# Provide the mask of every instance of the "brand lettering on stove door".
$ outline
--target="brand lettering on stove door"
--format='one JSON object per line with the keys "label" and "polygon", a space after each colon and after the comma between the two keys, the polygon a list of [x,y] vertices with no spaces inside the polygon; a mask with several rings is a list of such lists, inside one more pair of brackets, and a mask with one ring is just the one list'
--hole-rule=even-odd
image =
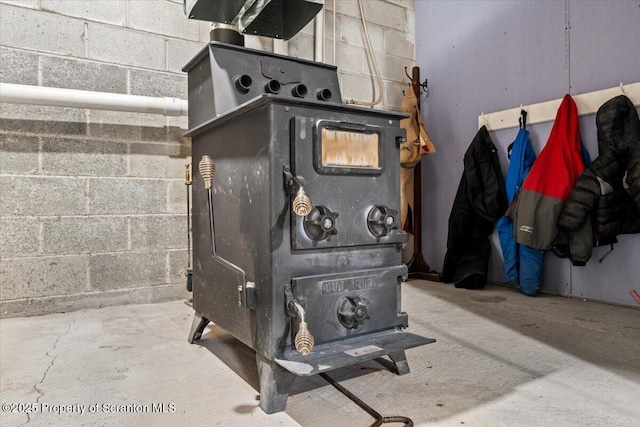
{"label": "brand lettering on stove door", "polygon": [[343,279],[327,280],[321,282],[323,295],[337,293],[366,289],[371,288],[375,288],[377,285],[375,281],[375,276],[365,276],[363,277],[347,278]]}

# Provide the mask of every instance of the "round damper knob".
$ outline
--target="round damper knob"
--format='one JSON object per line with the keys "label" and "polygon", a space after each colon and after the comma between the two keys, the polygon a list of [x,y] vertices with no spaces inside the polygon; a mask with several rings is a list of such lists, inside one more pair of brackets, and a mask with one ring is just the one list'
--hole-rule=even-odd
{"label": "round damper knob", "polygon": [[303,223],[306,234],[314,241],[320,241],[328,239],[333,235],[337,234],[338,232],[335,226],[336,220],[338,213],[332,212],[326,206],[314,206],[306,216]]}
{"label": "round damper knob", "polygon": [[394,229],[398,229],[397,220],[397,211],[388,208],[388,207],[380,205],[381,206],[374,206],[370,211],[368,215],[367,222],[368,228],[371,233],[378,238],[386,236]]}
{"label": "round damper knob", "polygon": [[340,303],[338,310],[338,318],[341,325],[348,329],[357,329],[362,325],[365,320],[369,318],[367,310],[368,300],[360,296],[346,296]]}

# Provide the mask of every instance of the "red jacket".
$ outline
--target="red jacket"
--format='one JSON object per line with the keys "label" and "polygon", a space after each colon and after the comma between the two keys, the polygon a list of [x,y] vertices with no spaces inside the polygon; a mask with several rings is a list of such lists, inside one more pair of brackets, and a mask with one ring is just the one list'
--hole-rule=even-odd
{"label": "red jacket", "polygon": [[584,169],[584,164],[581,151],[581,142],[577,107],[571,96],[567,94],[560,105],[548,142],[534,164],[524,182],[517,203],[514,215],[514,231],[517,242],[541,250],[548,250],[557,244],[569,242],[573,261],[580,263],[585,262],[590,258],[592,245],[591,224],[588,220],[582,229],[568,235],[558,229],[557,222],[563,206],[578,177]]}

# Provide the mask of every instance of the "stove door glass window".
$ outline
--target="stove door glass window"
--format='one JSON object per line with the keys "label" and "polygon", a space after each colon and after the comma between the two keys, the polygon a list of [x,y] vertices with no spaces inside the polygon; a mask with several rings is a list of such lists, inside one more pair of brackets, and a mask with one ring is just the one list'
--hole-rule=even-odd
{"label": "stove door glass window", "polygon": [[348,131],[335,129],[328,127],[323,127],[321,131],[321,164],[323,167],[336,168],[353,168],[380,169],[381,166],[380,161],[379,133]]}

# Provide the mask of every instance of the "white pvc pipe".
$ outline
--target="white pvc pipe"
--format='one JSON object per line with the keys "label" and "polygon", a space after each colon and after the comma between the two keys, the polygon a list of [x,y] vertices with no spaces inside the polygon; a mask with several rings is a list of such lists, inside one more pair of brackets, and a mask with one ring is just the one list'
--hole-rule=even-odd
{"label": "white pvc pipe", "polygon": [[336,0],[333,0],[332,5],[332,14],[333,12],[332,21],[332,44],[333,42],[332,49],[332,64],[337,66],[336,61],[336,28],[337,24],[336,19]]}
{"label": "white pvc pipe", "polygon": [[315,62],[324,62],[324,7],[321,13],[317,14],[315,18],[315,27],[314,34],[315,32],[314,57]]}
{"label": "white pvc pipe", "polygon": [[79,90],[36,86],[4,83],[0,83],[0,102],[88,109],[106,110],[141,113],[160,114],[167,116],[179,116],[188,114],[188,104],[186,100],[168,97],[152,97],[110,93]]}

